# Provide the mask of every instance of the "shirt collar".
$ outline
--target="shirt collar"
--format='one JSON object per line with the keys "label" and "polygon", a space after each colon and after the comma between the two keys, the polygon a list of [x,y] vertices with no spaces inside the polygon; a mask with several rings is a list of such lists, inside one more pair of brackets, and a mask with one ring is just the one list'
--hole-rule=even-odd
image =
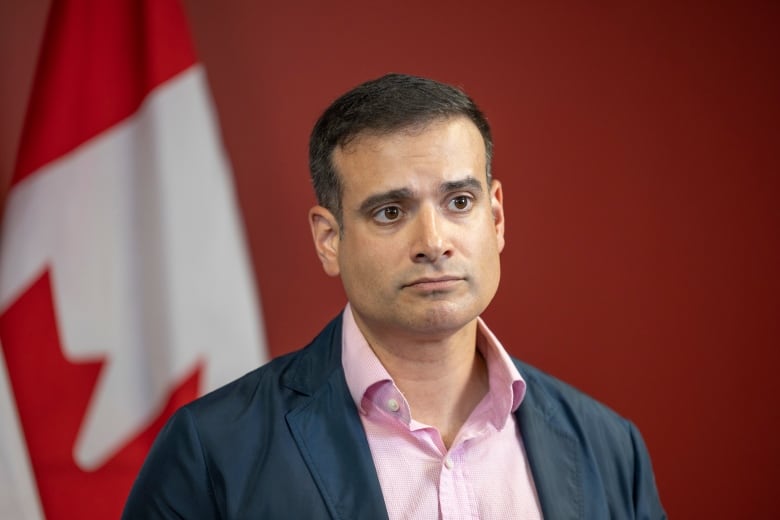
{"label": "shirt collar", "polygon": [[[481,318],[478,318],[478,328],[477,347],[486,359],[491,397],[495,405],[496,414],[492,421],[502,427],[510,413],[515,411],[522,401],[526,390],[526,384],[509,355]],[[392,378],[369,345],[356,323],[349,304],[346,305],[342,318],[342,362],[347,384],[353,399],[361,413],[365,413],[363,406],[363,399],[367,391],[372,385],[387,381],[392,382]]]}
{"label": "shirt collar", "polygon": [[367,390],[374,384],[385,381],[392,382],[392,378],[368,344],[364,336],[358,327],[348,303],[342,315],[342,363],[348,387],[353,399],[361,413],[367,412],[363,408],[363,398]]}
{"label": "shirt collar", "polygon": [[525,395],[526,389],[526,383],[509,355],[503,346],[486,324],[482,318],[478,317],[477,347],[482,354],[486,361],[488,372],[488,377],[491,396],[497,416],[493,419],[498,427],[502,427],[508,415],[519,407]]}

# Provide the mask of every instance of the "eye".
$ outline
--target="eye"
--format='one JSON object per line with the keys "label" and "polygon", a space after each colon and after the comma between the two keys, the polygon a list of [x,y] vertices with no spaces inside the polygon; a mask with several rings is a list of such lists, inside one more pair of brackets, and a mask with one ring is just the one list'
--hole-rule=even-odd
{"label": "eye", "polygon": [[468,211],[472,207],[473,203],[473,199],[466,195],[459,195],[451,199],[449,203],[449,208],[455,211],[460,212]]}
{"label": "eye", "polygon": [[375,221],[385,224],[394,222],[400,218],[402,214],[401,208],[397,206],[387,206],[380,209],[374,213],[373,217]]}

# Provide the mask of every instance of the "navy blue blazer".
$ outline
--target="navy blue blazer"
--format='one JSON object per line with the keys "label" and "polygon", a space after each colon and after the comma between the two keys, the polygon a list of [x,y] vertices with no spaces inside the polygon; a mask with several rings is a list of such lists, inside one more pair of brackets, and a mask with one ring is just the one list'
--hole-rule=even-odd
{"label": "navy blue blazer", "polygon": [[[159,434],[135,482],[124,509],[122,519],[387,519],[385,504],[359,414],[347,386],[341,362],[341,317],[332,321],[306,348],[276,359],[233,382],[179,409]],[[627,420],[573,388],[521,362],[514,361],[527,384],[527,393],[516,415],[545,520],[604,519],[660,519],[666,517],[658,495],[647,450],[637,429]]]}

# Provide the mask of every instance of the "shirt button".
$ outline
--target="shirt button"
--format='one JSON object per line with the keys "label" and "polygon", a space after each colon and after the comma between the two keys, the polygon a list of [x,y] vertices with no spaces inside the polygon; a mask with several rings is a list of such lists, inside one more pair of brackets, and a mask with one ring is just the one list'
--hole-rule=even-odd
{"label": "shirt button", "polygon": [[387,408],[392,412],[397,412],[400,408],[400,406],[397,400],[392,398],[387,401]]}
{"label": "shirt button", "polygon": [[452,469],[454,466],[454,462],[450,456],[448,455],[447,455],[444,460],[444,466],[448,469]]}

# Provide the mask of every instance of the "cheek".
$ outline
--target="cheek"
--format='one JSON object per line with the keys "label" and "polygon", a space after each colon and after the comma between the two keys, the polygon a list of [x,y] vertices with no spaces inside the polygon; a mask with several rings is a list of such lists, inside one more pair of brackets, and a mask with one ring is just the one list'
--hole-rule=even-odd
{"label": "cheek", "polygon": [[352,247],[347,247],[342,250],[339,259],[342,279],[346,289],[362,291],[371,290],[380,284],[380,278],[387,270],[383,263],[384,256],[371,244],[361,244],[360,246]]}
{"label": "cheek", "polygon": [[474,244],[476,249],[474,252],[479,259],[481,270],[489,274],[494,273],[497,278],[500,273],[500,253],[503,247],[503,240],[495,234],[495,230],[492,226],[485,228],[478,242]]}
{"label": "cheek", "polygon": [[486,221],[475,227],[469,230],[463,230],[461,235],[467,242],[473,254],[484,257],[490,255],[500,253],[502,246],[491,219],[491,222]]}

